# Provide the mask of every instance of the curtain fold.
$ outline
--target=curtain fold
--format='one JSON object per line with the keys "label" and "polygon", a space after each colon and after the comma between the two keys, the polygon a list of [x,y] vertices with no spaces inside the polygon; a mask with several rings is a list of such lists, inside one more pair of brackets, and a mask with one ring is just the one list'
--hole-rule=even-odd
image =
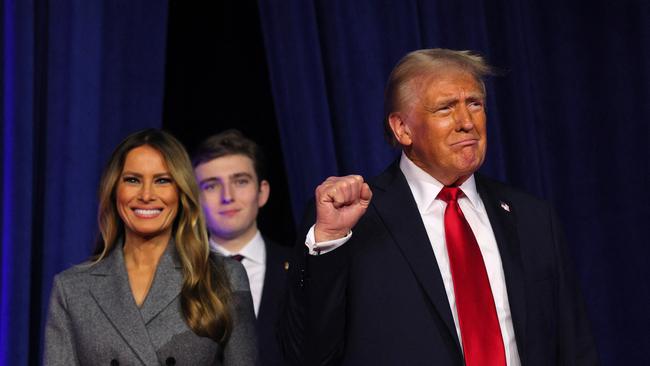
{"label": "curtain fold", "polygon": [[[270,73],[271,86],[275,99],[275,107],[278,114],[283,116],[283,123],[278,125],[285,157],[286,170],[297,198],[291,199],[295,218],[300,203],[307,199],[307,192],[314,187],[315,179],[325,178],[337,170],[336,152],[333,145],[333,132],[330,122],[330,117],[324,73],[321,64],[322,60],[316,12],[311,2],[282,1],[273,3],[260,2],[260,11],[274,19],[292,19],[292,21],[280,21],[263,24],[263,35],[267,44],[273,44],[273,47],[267,47],[269,70],[282,69],[287,73]],[[310,167],[304,167],[301,163],[302,159],[314,162]],[[292,107],[299,104],[299,108]],[[305,169],[310,170],[307,175]]]}
{"label": "curtain fold", "polygon": [[29,352],[29,313],[18,311],[30,307],[30,291],[32,250],[31,246],[25,244],[31,242],[32,202],[33,204],[32,189],[34,179],[30,165],[23,163],[23,159],[30,159],[32,154],[33,118],[32,106],[24,101],[32,99],[34,80],[32,71],[33,63],[32,55],[34,42],[32,36],[33,22],[31,18],[32,2],[6,1],[2,7],[2,82],[3,86],[2,103],[2,196],[1,200],[2,206],[2,243],[0,254],[1,265],[0,290],[0,363],[4,365],[14,364]]}
{"label": "curtain fold", "polygon": [[383,87],[393,65],[410,50],[435,47],[476,50],[504,73],[488,81],[488,154],[482,171],[553,202],[563,220],[604,365],[633,364],[646,358],[642,351],[649,342],[650,316],[646,308],[650,298],[647,234],[643,229],[650,218],[649,168],[650,142],[648,87],[650,80],[650,4],[642,0],[571,2],[556,0],[533,2],[501,0],[435,1],[400,0],[368,1],[320,0],[258,0],[273,93],[289,179],[295,216],[299,217],[315,186],[329,175],[359,173],[368,177],[377,174],[396,155],[382,140]]}
{"label": "curtain fold", "polygon": [[3,0],[2,5],[3,114],[2,133],[2,259],[0,334],[0,365],[40,364],[42,333],[52,278],[56,273],[89,257],[97,234],[96,211],[96,195],[100,172],[114,147],[129,133],[147,127],[161,127],[167,14],[167,2],[148,1],[144,2],[24,1]]}

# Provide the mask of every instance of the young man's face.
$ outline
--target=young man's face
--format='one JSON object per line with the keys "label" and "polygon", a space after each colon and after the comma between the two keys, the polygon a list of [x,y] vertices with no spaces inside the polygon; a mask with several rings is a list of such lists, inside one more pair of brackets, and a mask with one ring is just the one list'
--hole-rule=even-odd
{"label": "young man's face", "polygon": [[252,160],[244,155],[237,154],[220,157],[198,165],[194,170],[201,193],[201,202],[210,234],[216,242],[230,240],[242,237],[252,237],[257,230],[256,219],[260,207],[264,206],[268,199],[270,191],[269,183],[264,180],[259,182]]}

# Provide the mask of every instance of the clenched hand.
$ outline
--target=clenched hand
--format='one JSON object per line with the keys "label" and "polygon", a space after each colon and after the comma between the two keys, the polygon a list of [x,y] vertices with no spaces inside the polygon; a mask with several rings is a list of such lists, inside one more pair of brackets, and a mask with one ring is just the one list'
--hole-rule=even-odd
{"label": "clenched hand", "polygon": [[351,175],[342,177],[330,177],[317,187],[315,192],[316,204],[316,222],[314,230],[315,240],[317,243],[341,238],[347,235],[352,228],[358,221],[365,212],[369,205],[372,195],[370,188],[360,175]]}

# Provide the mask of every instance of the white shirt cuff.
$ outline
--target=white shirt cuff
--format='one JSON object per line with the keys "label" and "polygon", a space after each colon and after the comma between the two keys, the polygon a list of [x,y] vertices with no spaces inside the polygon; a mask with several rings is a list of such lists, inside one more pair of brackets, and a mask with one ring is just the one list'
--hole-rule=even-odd
{"label": "white shirt cuff", "polygon": [[306,237],[305,244],[309,250],[309,255],[315,255],[324,254],[332,251],[341,246],[345,243],[350,239],[352,235],[352,231],[348,232],[348,233],[345,237],[338,239],[316,243],[315,238],[314,231],[315,225],[312,225]]}

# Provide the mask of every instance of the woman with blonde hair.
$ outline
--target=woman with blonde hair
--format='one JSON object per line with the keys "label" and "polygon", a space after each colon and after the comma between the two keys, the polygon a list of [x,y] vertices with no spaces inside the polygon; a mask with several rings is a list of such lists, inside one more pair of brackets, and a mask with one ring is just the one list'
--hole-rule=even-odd
{"label": "woman with blonde hair", "polygon": [[99,191],[99,228],[101,237],[91,260],[62,272],[54,278],[45,337],[45,365],[93,365],[97,364],[122,365],[255,365],[256,351],[253,306],[245,270],[237,261],[211,254],[199,200],[199,194],[188,155],[180,143],[172,136],[162,131],[151,129],[132,134],[117,147],[102,175]]}

